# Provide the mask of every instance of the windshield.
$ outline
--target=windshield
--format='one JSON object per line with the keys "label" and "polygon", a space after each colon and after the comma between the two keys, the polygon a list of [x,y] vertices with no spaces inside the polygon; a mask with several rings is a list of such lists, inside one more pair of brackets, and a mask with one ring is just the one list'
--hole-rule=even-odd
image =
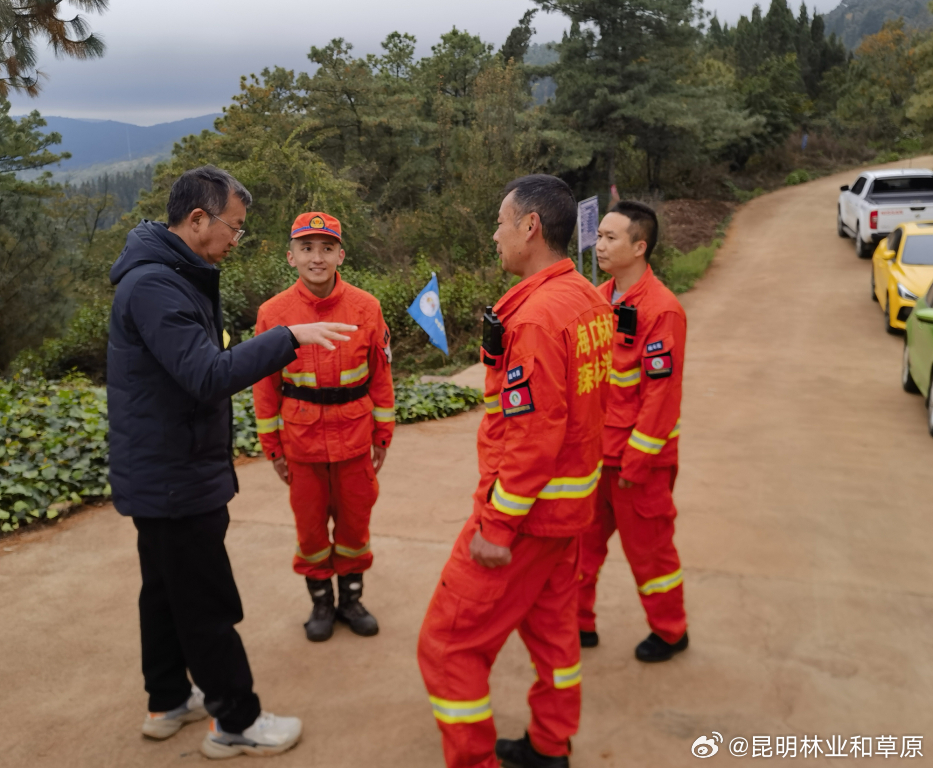
{"label": "windshield", "polygon": [[929,265],[933,266],[933,235],[911,235],[906,238],[904,244],[901,259],[901,263],[907,265]]}
{"label": "windshield", "polygon": [[898,193],[923,192],[929,192],[933,191],[933,177],[898,177],[900,178],[876,179],[873,184],[869,194]]}

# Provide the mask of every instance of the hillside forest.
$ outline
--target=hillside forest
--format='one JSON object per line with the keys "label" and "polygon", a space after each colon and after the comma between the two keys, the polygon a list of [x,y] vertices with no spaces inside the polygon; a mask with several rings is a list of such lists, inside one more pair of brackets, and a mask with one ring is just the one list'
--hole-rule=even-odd
{"label": "hillside forest", "polygon": [[[189,167],[212,162],[237,176],[255,196],[242,241],[222,266],[225,323],[235,341],[251,335],[258,305],[296,279],[284,258],[290,222],[302,210],[326,210],[343,221],[348,256],[342,276],[379,297],[393,334],[398,370],[408,373],[474,362],[482,309],[512,284],[499,267],[492,239],[502,185],[515,176],[533,172],[558,174],[583,198],[597,194],[604,211],[613,185],[621,196],[660,202],[686,198],[740,202],[759,190],[852,164],[921,151],[933,137],[933,34],[893,20],[849,52],[803,4],[795,11],[779,0],[728,27],[688,0],[538,0],[539,10],[524,14],[500,49],[457,27],[437,40],[427,57],[415,59],[416,39],[400,31],[386,35],[380,54],[357,55],[350,40],[336,39],[310,48],[308,73],[271,67],[243,78],[215,130],[184,138],[157,168],[74,187],[57,185],[47,177],[26,182],[18,172],[54,167],[59,136],[43,133],[40,113],[14,120],[7,100],[0,103],[0,372],[56,378],[76,369],[99,381],[104,375],[107,323],[112,291],[107,275],[130,229],[142,218],[162,219],[172,180]],[[404,311],[434,270],[438,274],[451,351],[449,359],[433,348]],[[569,29],[558,43],[529,47],[537,11],[566,15]],[[654,266],[670,284],[680,253],[666,235]]]}

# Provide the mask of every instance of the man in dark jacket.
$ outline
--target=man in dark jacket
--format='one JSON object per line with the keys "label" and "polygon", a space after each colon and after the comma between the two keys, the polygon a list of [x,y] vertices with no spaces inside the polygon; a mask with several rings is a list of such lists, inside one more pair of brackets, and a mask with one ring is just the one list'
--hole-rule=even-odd
{"label": "man in dark jacket", "polygon": [[239,241],[251,195],[234,177],[210,165],[186,172],[173,184],[168,203],[168,225],[143,220],[128,236],[125,249],[111,269],[110,278],[117,287],[112,310],[108,351],[108,401],[110,425],[110,476],[115,506],[121,514],[132,517],[136,526],[143,584],[139,599],[143,670],[150,708],[142,732],[153,738],[168,738],[189,722],[211,715],[215,718],[201,748],[209,757],[282,753],[300,738],[301,720],[262,713],[244,647],[234,627],[244,615],[224,543],[229,517],[226,505],[239,489],[232,461],[232,395],[294,361],[298,345],[316,343],[333,350],[332,341],[346,341],[356,326],[322,323],[274,328],[256,338],[226,350],[219,290],[219,263]]}

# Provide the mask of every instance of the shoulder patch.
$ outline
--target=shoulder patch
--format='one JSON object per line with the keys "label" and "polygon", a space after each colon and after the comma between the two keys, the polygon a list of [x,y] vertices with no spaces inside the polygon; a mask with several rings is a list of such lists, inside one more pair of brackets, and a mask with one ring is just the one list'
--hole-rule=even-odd
{"label": "shoulder patch", "polygon": [[510,390],[504,391],[501,396],[503,416],[510,417],[532,412],[535,410],[529,384],[525,384]]}
{"label": "shoulder patch", "polygon": [[672,355],[669,353],[644,358],[644,364],[645,372],[648,378],[655,379],[670,377],[673,372],[673,366]]}
{"label": "shoulder patch", "polygon": [[512,384],[518,381],[522,378],[523,374],[523,366],[519,365],[512,368],[507,371],[507,384]]}
{"label": "shoulder patch", "polygon": [[660,340],[647,344],[646,349],[646,353],[650,354],[656,352],[661,352],[664,348],[664,344],[663,340]]}

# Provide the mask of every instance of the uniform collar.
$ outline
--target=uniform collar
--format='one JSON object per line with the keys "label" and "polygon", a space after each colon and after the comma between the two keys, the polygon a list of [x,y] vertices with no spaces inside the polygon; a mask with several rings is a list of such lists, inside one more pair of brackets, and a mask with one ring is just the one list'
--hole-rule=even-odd
{"label": "uniform collar", "polygon": [[335,275],[335,285],[333,290],[330,295],[323,299],[316,296],[304,285],[300,278],[296,281],[295,288],[301,299],[306,303],[319,310],[325,310],[330,308],[336,304],[340,299],[344,291],[344,284],[338,271]]}
{"label": "uniform collar", "polygon": [[573,271],[575,266],[570,258],[565,258],[521,281],[506,292],[495,306],[494,310],[500,319],[504,320],[513,315],[529,296],[544,283],[554,277]]}
{"label": "uniform collar", "polygon": [[[620,301],[630,304],[641,297],[647,292],[649,284],[655,279],[650,263],[641,277],[621,297]],[[612,299],[614,292],[615,283],[614,278],[608,281],[601,286],[608,300],[612,303]]]}

